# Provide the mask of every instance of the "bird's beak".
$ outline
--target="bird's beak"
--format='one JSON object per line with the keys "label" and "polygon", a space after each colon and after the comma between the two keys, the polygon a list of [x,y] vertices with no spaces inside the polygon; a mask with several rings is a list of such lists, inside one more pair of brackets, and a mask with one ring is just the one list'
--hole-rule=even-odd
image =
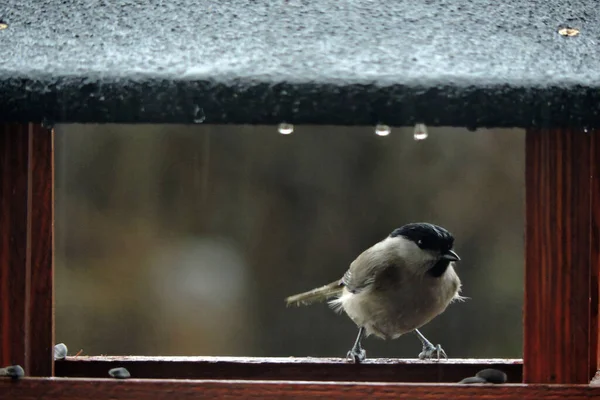
{"label": "bird's beak", "polygon": [[452,250],[448,250],[442,255],[442,259],[444,259],[452,261],[457,261],[461,260],[459,256]]}

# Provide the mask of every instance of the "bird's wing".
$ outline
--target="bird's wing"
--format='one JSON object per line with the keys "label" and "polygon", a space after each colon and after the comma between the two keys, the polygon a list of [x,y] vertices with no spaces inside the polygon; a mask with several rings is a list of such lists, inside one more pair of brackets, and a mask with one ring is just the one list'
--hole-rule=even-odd
{"label": "bird's wing", "polygon": [[392,262],[388,260],[382,262],[381,254],[368,249],[360,255],[352,263],[342,278],[342,284],[352,293],[358,293],[373,284],[378,289],[383,289],[389,285],[396,284],[402,277],[401,260],[396,260]]}

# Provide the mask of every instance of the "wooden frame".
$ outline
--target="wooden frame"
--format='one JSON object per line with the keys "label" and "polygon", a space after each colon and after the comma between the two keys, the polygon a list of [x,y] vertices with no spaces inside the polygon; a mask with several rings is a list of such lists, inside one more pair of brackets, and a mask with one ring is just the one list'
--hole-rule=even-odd
{"label": "wooden frame", "polygon": [[469,400],[479,398],[499,400],[534,400],[546,398],[578,400],[597,398],[600,393],[600,388],[587,385],[473,385],[421,384],[367,383],[337,382],[231,381],[132,380],[124,381],[101,379],[72,379],[56,378],[52,379],[32,378],[24,381],[17,385],[12,382],[0,381],[0,393],[6,394],[6,398],[15,399],[58,398],[66,400],[84,399],[107,400],[120,399],[135,400],[140,399],[157,400],[188,399],[209,399],[225,397],[244,399],[373,399],[407,400],[422,399],[440,399]]}
{"label": "wooden frame", "polygon": [[2,175],[0,186],[0,296],[0,365],[21,364],[30,376],[53,376],[54,315],[53,306],[54,196],[54,153],[53,132],[35,124],[0,124],[0,168]]}
{"label": "wooden frame", "polygon": [[597,158],[599,143],[596,136],[599,132],[567,129],[545,130],[529,129],[526,135],[526,243],[524,325],[524,383],[588,383],[598,369],[597,345],[598,341],[598,273],[599,269],[598,200],[599,191]]}
{"label": "wooden frame", "polygon": [[[598,347],[599,248],[600,190],[598,165],[600,146],[595,131],[529,129],[526,135],[526,269],[524,319],[524,358],[522,366],[518,360],[460,360],[439,363],[402,360],[374,360],[359,366],[345,364],[341,360],[305,359],[241,359],[109,357],[72,358],[56,362],[57,375],[88,379],[61,378],[52,380],[28,378],[17,384],[0,380],[0,392],[11,398],[33,398],[50,391],[60,398],[172,398],[173,393],[204,398],[227,394],[251,398],[302,397],[358,398],[367,395],[382,398],[464,398],[483,397],[503,399],[558,397],[587,398],[600,395],[600,388],[587,385],[599,366]],[[53,132],[35,124],[0,124],[0,163],[2,178],[0,186],[0,290],[0,361],[2,365],[21,364],[28,376],[52,377],[55,365],[52,360],[53,332]],[[418,382],[453,382],[491,364],[505,370],[511,379],[540,385],[477,386],[396,384],[399,380]],[[162,379],[131,380],[124,382],[95,379],[116,364],[127,366],[137,377]],[[203,378],[217,381],[177,381],[164,378]],[[547,386],[551,383],[572,384]],[[258,377],[264,381],[249,381]]]}
{"label": "wooden frame", "polygon": [[70,357],[66,360],[56,362],[56,376],[65,377],[107,377],[107,370],[116,367],[126,367],[135,378],[170,379],[214,379],[307,381],[400,382],[426,383],[437,382],[455,383],[468,376],[473,376],[483,368],[499,368],[507,374],[509,382],[520,382],[522,378],[522,360],[485,359],[459,359],[437,362],[425,362],[414,359],[370,359],[359,365],[350,364],[344,359],[316,358],[252,358],[230,357],[158,357],[121,356],[117,357]]}

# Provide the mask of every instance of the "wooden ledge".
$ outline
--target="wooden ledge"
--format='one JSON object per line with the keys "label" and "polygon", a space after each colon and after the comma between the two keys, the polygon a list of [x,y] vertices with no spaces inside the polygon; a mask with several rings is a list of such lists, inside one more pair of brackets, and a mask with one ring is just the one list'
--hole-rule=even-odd
{"label": "wooden ledge", "polygon": [[131,379],[127,380],[104,379],[50,378],[26,378],[19,381],[0,379],[0,392],[3,398],[14,400],[28,400],[37,398],[71,400],[89,398],[96,400],[120,399],[127,400],[139,399],[156,400],[223,398],[264,399],[284,398],[289,399],[368,399],[372,398],[401,400],[406,399],[435,399],[446,398],[456,400],[463,400],[479,398],[503,400],[550,399],[568,399],[572,400],[600,398],[600,388],[587,385],[543,385],[539,384],[477,385],[443,384],[407,384],[379,383],[274,381],[156,380]]}
{"label": "wooden ledge", "polygon": [[134,378],[173,379],[245,379],[309,381],[349,381],[364,382],[369,381],[392,382],[457,382],[485,368],[497,368],[508,374],[508,383],[522,383],[522,359],[455,359],[435,361],[423,361],[416,359],[370,359],[359,365],[352,364],[341,358],[251,358],[223,357],[184,357],[94,356],[92,357],[70,357],[55,363],[55,375],[62,377],[92,377],[101,378],[108,377],[108,370],[115,367],[126,367]]}

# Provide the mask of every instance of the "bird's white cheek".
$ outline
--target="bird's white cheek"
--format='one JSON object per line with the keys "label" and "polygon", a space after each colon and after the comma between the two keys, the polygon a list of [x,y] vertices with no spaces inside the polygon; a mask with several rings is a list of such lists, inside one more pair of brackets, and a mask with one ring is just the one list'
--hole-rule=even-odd
{"label": "bird's white cheek", "polygon": [[437,262],[439,256],[435,252],[425,251],[417,247],[417,249],[414,249],[405,255],[405,259],[410,260],[407,265],[416,267],[416,268],[420,269],[436,262]]}

